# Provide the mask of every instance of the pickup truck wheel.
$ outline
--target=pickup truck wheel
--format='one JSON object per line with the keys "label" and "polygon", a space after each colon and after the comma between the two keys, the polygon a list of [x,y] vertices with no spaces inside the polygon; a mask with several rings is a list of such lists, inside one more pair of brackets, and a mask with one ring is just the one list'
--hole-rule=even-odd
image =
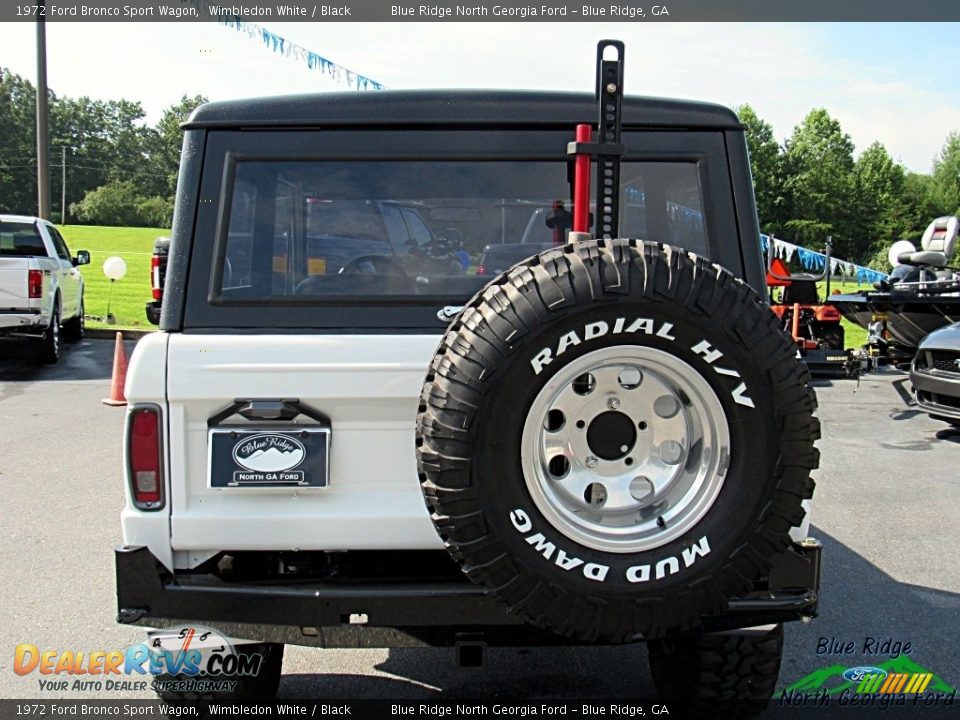
{"label": "pickup truck wheel", "polygon": [[777,625],[766,633],[734,633],[719,635],[705,635],[653,641],[647,645],[651,671],[659,695],[665,698],[671,711],[678,711],[683,718],[694,720],[720,717],[732,720],[746,720],[757,717],[766,707],[776,688],[783,651],[783,625]]}
{"label": "pickup truck wheel", "polygon": [[78,315],[64,323],[63,328],[63,337],[69,342],[77,342],[83,339],[85,332],[85,312],[83,298],[81,300],[78,311]]}
{"label": "pickup truck wheel", "polygon": [[55,303],[50,324],[46,330],[40,342],[39,351],[39,358],[41,362],[48,364],[53,364],[58,362],[61,352],[61,341],[60,312],[57,304]]}
{"label": "pickup truck wheel", "polygon": [[[258,674],[250,676],[223,678],[218,676],[212,679],[226,679],[237,682],[232,691],[215,691],[207,692],[185,691],[175,691],[156,687],[156,693],[159,698],[165,700],[215,700],[219,701],[266,700],[274,698],[277,692],[282,673],[282,663],[285,645],[276,643],[259,643],[236,646],[245,653],[260,653],[263,657]],[[166,675],[158,675],[155,679],[159,681],[177,681],[202,680],[204,676]]]}
{"label": "pickup truck wheel", "polygon": [[469,577],[532,624],[583,640],[617,642],[664,636],[670,629],[694,627],[767,574],[774,557],[789,545],[789,530],[803,519],[802,500],[812,496],[819,429],[809,375],[772,312],[752,289],[716,265],[679,249],[641,240],[586,241],[547,251],[512,268],[475,296],[451,325],[434,358],[422,392],[417,427],[417,458],[422,488],[435,525],[449,552]]}

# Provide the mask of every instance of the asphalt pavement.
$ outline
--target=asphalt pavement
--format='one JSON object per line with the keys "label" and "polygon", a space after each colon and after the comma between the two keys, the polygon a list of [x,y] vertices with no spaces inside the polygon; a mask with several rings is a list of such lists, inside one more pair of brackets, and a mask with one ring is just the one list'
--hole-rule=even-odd
{"label": "asphalt pavement", "polygon": [[[960,563],[956,562],[960,544],[960,434],[911,407],[907,374],[891,370],[861,379],[816,382],[824,434],[811,533],[824,543],[821,617],[810,623],[789,625],[780,689],[832,663],[875,665],[887,656],[869,654],[885,640],[910,644],[910,659],[960,687]],[[12,671],[14,648],[18,643],[33,643],[44,649],[83,651],[122,649],[143,639],[139,630],[116,624],[112,548],[120,542],[122,410],[99,403],[109,393],[113,341],[87,340],[67,347],[60,365],[40,368],[18,350],[0,346],[0,534],[4,549],[0,556],[0,698],[104,697],[95,691],[40,692],[36,674],[20,677]],[[642,648],[488,650],[483,668],[458,668],[452,650],[326,650],[290,647],[285,657],[280,696],[289,698],[348,697],[419,698],[604,698],[654,695]],[[826,639],[854,645],[852,655],[820,652]],[[150,697],[149,692],[120,692],[113,697]]]}

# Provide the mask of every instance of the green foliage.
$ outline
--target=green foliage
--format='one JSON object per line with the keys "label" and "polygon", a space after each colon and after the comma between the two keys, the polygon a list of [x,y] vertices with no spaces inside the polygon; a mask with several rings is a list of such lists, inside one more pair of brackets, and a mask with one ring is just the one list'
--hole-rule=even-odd
{"label": "green foliage", "polygon": [[174,205],[173,197],[169,197],[153,196],[155,197],[144,198],[139,201],[137,205],[137,209],[140,221],[139,225],[146,227],[158,227],[167,228],[171,227]]}
{"label": "green foliage", "polygon": [[821,249],[828,236],[832,236],[836,254],[849,257],[856,254],[853,236],[854,227],[850,217],[849,204],[855,190],[853,153],[854,145],[849,136],[843,132],[839,122],[831,117],[826,109],[813,109],[787,140],[783,161],[787,176],[785,184],[789,220],[784,225],[785,233],[797,242],[813,249]]}
{"label": "green foliage", "polygon": [[825,109],[813,109],[782,146],[777,145],[770,125],[759,118],[748,104],[736,109],[744,126],[750,156],[761,229],[818,251],[831,235],[834,255],[883,271],[891,270],[886,258],[891,243],[906,238],[919,245],[920,236],[934,217],[960,214],[960,130],[949,134],[935,162],[932,175],[907,172],[903,166],[893,160],[881,143],[874,142],[854,160],[854,145],[841,126]]}
{"label": "green foliage", "polygon": [[744,126],[755,190],[757,208],[761,230],[765,232],[780,232],[784,220],[782,213],[784,205],[781,149],[774,137],[772,126],[760,119],[750,105],[746,104],[736,108],[739,119]]}
{"label": "green foliage", "polygon": [[169,227],[172,215],[172,200],[161,196],[143,197],[137,184],[131,180],[114,180],[87,193],[82,201],[71,206],[69,211],[81,222],[104,226]]}
{"label": "green foliage", "polygon": [[[84,222],[101,222],[98,217],[122,218],[141,225],[170,224],[182,138],[179,125],[205,98],[184,96],[180,102],[167,109],[154,128],[144,123],[145,114],[139,101],[59,97],[50,92],[50,173],[53,216],[62,221],[60,210],[64,155],[66,162],[66,203],[68,208],[76,205]],[[36,173],[35,88],[23,78],[0,67],[0,212],[36,214]],[[125,201],[116,196],[116,190],[135,188],[135,193]],[[87,194],[101,188],[109,189],[87,202]]]}
{"label": "green foliage", "polygon": [[35,88],[25,79],[0,67],[0,213],[24,212],[35,207],[37,194],[36,183]]}
{"label": "green foliage", "polygon": [[903,167],[893,161],[882,144],[875,142],[862,153],[856,162],[854,170],[855,193],[854,200],[854,214],[858,218],[860,234],[852,239],[857,243],[857,254],[861,255],[869,250],[869,243],[887,247],[902,236],[909,229],[906,203],[904,195],[906,174]]}
{"label": "green foliage", "polygon": [[932,198],[944,215],[960,215],[960,131],[954,131],[948,135],[943,147],[935,160],[933,170],[933,187]]}

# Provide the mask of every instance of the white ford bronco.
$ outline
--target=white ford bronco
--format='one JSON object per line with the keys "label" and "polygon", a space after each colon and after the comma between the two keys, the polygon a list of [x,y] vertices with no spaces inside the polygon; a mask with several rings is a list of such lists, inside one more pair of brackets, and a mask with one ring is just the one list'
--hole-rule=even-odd
{"label": "white ford bronco", "polygon": [[[764,272],[745,138],[735,114],[716,105],[622,96],[622,45],[601,43],[597,96],[526,92],[392,92],[301,96],[207,104],[187,122],[159,331],[139,341],[128,368],[124,545],[116,549],[118,620],[150,628],[204,626],[250,643],[265,660],[229,697],[268,697],[277,690],[284,644],[342,647],[457,646],[464,663],[479,662],[483,647],[646,642],[658,691],[691,711],[750,716],[760,711],[775,688],[783,642],[782,623],[816,616],[821,545],[806,535],[819,428],[807,374],[764,300]],[[491,242],[519,242],[535,208],[560,208],[573,208],[570,238],[494,277],[476,274],[477,257]]]}

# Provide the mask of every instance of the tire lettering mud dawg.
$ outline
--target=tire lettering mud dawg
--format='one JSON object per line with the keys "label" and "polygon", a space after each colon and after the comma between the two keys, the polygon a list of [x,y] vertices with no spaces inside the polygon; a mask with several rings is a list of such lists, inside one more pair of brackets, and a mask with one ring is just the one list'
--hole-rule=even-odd
{"label": "tire lettering mud dawg", "polygon": [[[529,515],[518,507],[509,513],[510,521],[515,529],[521,534],[529,545],[546,560],[552,560],[557,567],[569,571],[579,568],[585,578],[600,582],[606,581],[611,569],[609,565],[597,563],[588,563],[558,547],[539,532],[533,532],[534,527]],[[651,566],[653,569],[653,578],[658,580],[681,571],[681,562],[684,569],[694,565],[698,557],[703,557],[710,553],[709,540],[704,536],[688,548],[682,550],[679,557],[669,556],[648,564],[637,564],[629,567],[623,572],[628,583],[639,583],[651,581]]]}
{"label": "tire lettering mud dawg", "polygon": [[[626,318],[620,317],[615,320],[612,330],[606,321],[597,321],[584,325],[582,340],[576,331],[571,331],[563,335],[558,342],[555,352],[551,347],[542,348],[530,361],[535,375],[539,375],[547,365],[563,354],[571,347],[611,334],[624,334],[642,333],[673,341],[677,339],[669,333],[675,327],[670,322],[662,322],[656,330],[656,321],[650,318],[636,318],[627,327]],[[739,379],[741,375],[736,370],[712,365],[724,354],[712,347],[708,341],[703,340],[689,349],[701,356],[718,374]],[[746,383],[740,382],[732,392],[733,399],[736,403],[752,408],[756,408],[753,402],[747,394]]]}

